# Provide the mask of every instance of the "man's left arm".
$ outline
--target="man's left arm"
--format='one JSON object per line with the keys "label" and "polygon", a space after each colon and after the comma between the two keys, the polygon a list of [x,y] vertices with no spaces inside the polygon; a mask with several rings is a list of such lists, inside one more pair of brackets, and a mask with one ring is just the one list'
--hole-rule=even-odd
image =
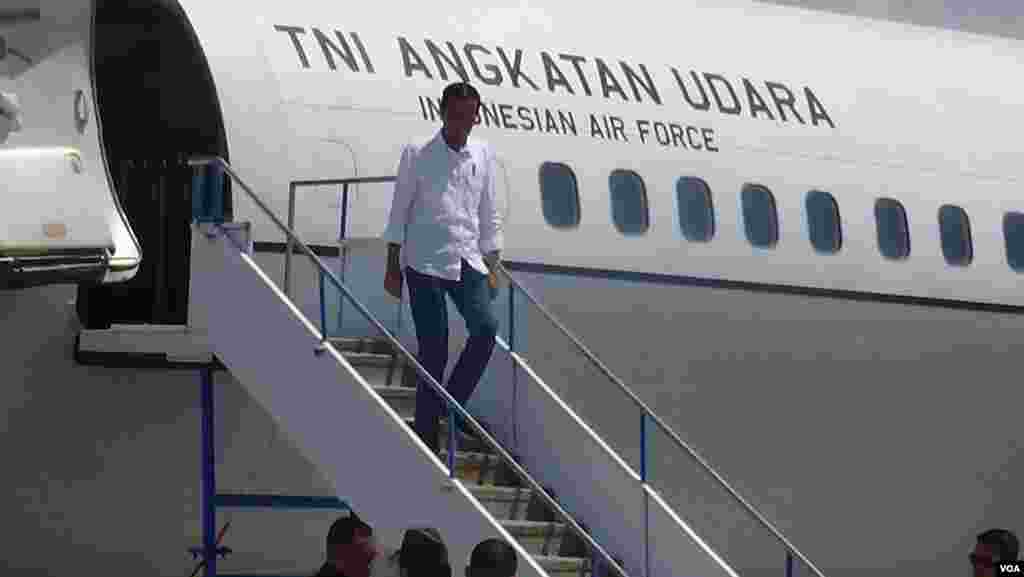
{"label": "man's left arm", "polygon": [[500,254],[503,248],[503,217],[498,206],[497,191],[497,163],[493,151],[488,148],[485,157],[485,176],[481,193],[479,207],[480,236],[479,241],[479,247],[491,272],[498,276],[502,274],[500,259]]}

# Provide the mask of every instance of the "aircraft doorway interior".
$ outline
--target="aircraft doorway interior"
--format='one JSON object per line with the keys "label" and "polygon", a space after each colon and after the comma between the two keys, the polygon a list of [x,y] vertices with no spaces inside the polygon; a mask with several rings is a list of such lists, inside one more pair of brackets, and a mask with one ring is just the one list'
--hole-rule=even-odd
{"label": "aircraft doorway interior", "polygon": [[[84,329],[107,329],[113,324],[187,325],[191,203],[191,169],[184,163],[190,155],[215,154],[228,158],[221,114],[207,63],[183,12],[173,0],[155,0],[128,3],[115,0],[95,0],[93,71],[102,142],[112,185],[142,248],[142,263],[135,277],[127,282],[104,285],[79,285],[76,309]],[[230,215],[230,188],[226,182],[224,206]]]}

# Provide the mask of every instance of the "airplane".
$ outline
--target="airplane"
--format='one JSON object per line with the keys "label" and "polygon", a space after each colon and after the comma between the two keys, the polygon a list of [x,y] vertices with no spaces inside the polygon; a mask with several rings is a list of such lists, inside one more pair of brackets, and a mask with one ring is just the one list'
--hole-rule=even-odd
{"label": "airplane", "polygon": [[[1012,525],[1023,503],[1011,480],[1022,470],[1014,447],[1023,430],[1014,378],[1024,308],[1024,202],[1020,198],[1018,114],[1024,92],[1024,45],[1015,40],[740,0],[631,3],[628,10],[493,1],[453,7],[382,2],[356,6],[307,1],[230,3],[187,0],[13,0],[0,9],[0,157],[8,202],[0,220],[0,279],[8,344],[2,371],[10,376],[8,444],[32,437],[59,461],[45,480],[23,476],[41,468],[36,456],[12,456],[7,528],[30,533],[24,549],[10,552],[9,566],[32,568],[40,559],[81,569],[127,547],[141,556],[121,568],[178,567],[179,524],[195,524],[195,510],[131,495],[141,485],[169,494],[194,481],[193,422],[181,417],[196,403],[181,387],[195,379],[156,361],[125,360],[138,343],[188,324],[191,156],[221,156],[278,212],[287,212],[289,184],[294,180],[392,175],[403,144],[428,140],[439,127],[438,97],[446,83],[467,79],[484,95],[476,136],[497,150],[506,232],[505,265],[629,384],[749,494],[830,572],[925,573],[956,563],[982,525]],[[368,251],[346,271],[360,295],[380,294],[379,238],[392,200],[387,186],[352,185],[345,242],[362,240]],[[296,229],[306,242],[337,261],[339,200],[332,189],[300,198]],[[258,258],[279,267],[286,242],[225,178],[223,208],[234,221],[251,221]],[[240,456],[227,476],[287,463],[289,484],[316,484],[311,466],[296,465],[297,450],[279,442],[266,458],[244,457],[252,438],[231,436]],[[274,439],[274,424],[235,387],[225,402],[257,433]],[[83,358],[81,334],[105,338],[108,367],[84,366],[70,357]],[[51,516],[65,509],[68,532],[93,536],[90,553],[57,538]],[[543,339],[525,344],[548,373],[571,371],[572,360],[542,357]],[[615,432],[617,404],[589,406],[588,418]],[[173,521],[149,536],[124,534],[125,525],[151,524],[156,513]],[[164,447],[161,466],[138,470],[153,441]],[[117,500],[134,502],[97,528],[94,518]],[[385,316],[395,303],[374,296],[372,311]],[[103,485],[87,476],[103,460]]]}

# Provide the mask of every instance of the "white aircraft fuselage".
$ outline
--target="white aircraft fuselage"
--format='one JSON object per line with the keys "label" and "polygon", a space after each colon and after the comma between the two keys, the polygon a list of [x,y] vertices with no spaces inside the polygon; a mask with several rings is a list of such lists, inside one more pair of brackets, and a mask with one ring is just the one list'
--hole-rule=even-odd
{"label": "white aircraft fuselage", "polygon": [[[10,566],[76,568],[109,560],[114,567],[176,572],[198,528],[198,449],[191,372],[77,366],[60,340],[73,338],[76,322],[99,329],[113,323],[182,324],[187,311],[188,168],[175,173],[174,190],[145,175],[175,170],[187,155],[221,155],[281,217],[287,213],[290,181],[394,174],[403,144],[429,139],[440,127],[438,100],[448,82],[469,80],[482,94],[480,120],[471,137],[488,140],[499,154],[507,266],[658,413],[697,447],[829,575],[926,573],[958,564],[980,529],[1019,522],[1012,514],[1024,506],[1011,478],[1024,472],[1015,447],[1024,432],[1019,409],[1024,396],[1013,377],[1024,321],[1024,201],[1021,197],[1019,109],[1024,105],[1024,45],[1017,41],[742,1],[633,2],[626,10],[559,2],[549,6],[497,2],[442,6],[427,3],[217,2],[187,0],[18,2],[0,11],[0,92],[17,95],[21,124],[0,141],[0,150],[67,146],[80,152],[85,183],[105,213],[116,251],[101,285],[74,289],[58,285],[0,293],[11,351],[0,366],[10,377],[7,444],[13,458],[7,529],[29,532],[23,551],[11,551]],[[242,432],[274,435],[273,420],[226,383],[225,482],[249,483],[258,470],[278,470],[272,484],[312,491],[324,483],[286,443],[267,449]],[[636,450],[638,421],[620,422],[620,398],[601,382],[564,377],[563,394],[588,399],[583,416],[624,453]],[[304,242],[336,255],[340,227],[337,189],[327,187],[298,194],[296,230]],[[389,185],[352,185],[346,209],[345,238],[379,238],[392,200]],[[235,220],[251,220],[260,262],[280,268],[283,239],[236,189],[226,203]],[[581,361],[543,352],[564,342],[525,333],[525,354],[553,387]],[[360,295],[381,290],[379,247],[354,260],[348,275]],[[317,550],[296,537],[260,536],[267,556],[284,559]],[[680,459],[652,472],[681,495],[693,467]],[[34,214],[43,206],[9,189],[7,206]],[[711,519],[695,504],[678,512],[699,532]],[[125,528],[142,523],[166,525],[144,539]],[[103,519],[118,498],[135,504]],[[68,448],[47,435],[74,436]]]}

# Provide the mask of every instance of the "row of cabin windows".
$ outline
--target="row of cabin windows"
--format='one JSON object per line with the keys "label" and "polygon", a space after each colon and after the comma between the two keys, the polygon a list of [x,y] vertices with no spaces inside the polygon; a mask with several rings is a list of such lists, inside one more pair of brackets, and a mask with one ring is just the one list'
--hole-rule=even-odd
{"label": "row of cabin windows", "polygon": [[[546,162],[541,165],[539,177],[544,218],[550,226],[561,229],[574,228],[580,223],[580,203],[576,178],[571,168],[561,163]],[[632,236],[646,233],[650,225],[647,195],[643,180],[635,171],[614,169],[609,178],[613,224],[621,234]],[[710,189],[705,181],[696,177],[681,177],[675,183],[680,230],[690,242],[709,242],[715,234],[714,208]],[[746,239],[755,247],[774,248],[779,238],[776,202],[770,190],[759,184],[746,184],[741,190],[741,201]],[[817,189],[807,193],[805,200],[809,239],[814,249],[821,254],[835,254],[841,249],[843,238],[838,204],[831,194]],[[908,258],[910,252],[910,237],[906,211],[900,202],[891,198],[878,198],[874,207],[879,251],[886,258],[896,260]],[[958,266],[968,266],[974,258],[969,217],[961,207],[944,204],[937,213],[942,251],[947,264]],[[1024,213],[1008,212],[1004,218],[1003,227],[1009,266],[1015,270],[1024,271]]]}

